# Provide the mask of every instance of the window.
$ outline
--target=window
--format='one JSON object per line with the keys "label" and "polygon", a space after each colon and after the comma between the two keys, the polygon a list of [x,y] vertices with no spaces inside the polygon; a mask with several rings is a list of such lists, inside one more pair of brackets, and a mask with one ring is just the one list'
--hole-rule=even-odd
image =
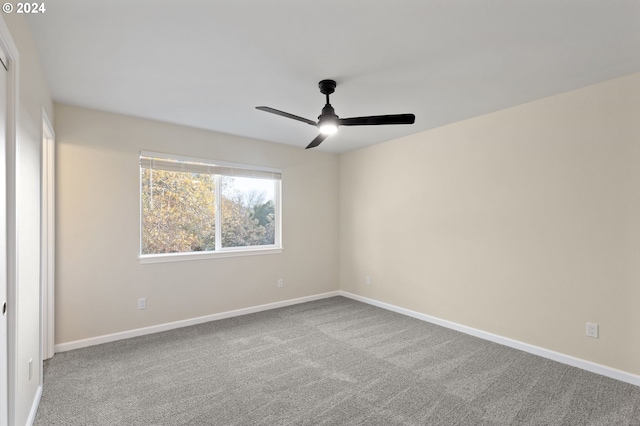
{"label": "window", "polygon": [[195,258],[268,253],[281,250],[280,235],[280,170],[268,168],[148,152],[142,152],[140,156],[141,208],[141,244],[140,257],[142,261],[186,260]]}

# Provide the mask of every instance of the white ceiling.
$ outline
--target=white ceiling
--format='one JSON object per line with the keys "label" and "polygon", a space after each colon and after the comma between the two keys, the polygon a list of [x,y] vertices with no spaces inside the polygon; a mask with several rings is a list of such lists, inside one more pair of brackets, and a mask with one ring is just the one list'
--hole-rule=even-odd
{"label": "white ceiling", "polygon": [[340,117],[404,113],[415,113],[416,123],[408,126],[343,127],[317,149],[332,152],[344,152],[640,71],[640,0],[323,0],[58,0],[46,2],[46,13],[28,17],[54,101],[304,147],[318,134],[314,127],[254,109],[261,104],[315,120],[325,103],[316,83],[323,79],[335,79],[339,85],[330,100]]}

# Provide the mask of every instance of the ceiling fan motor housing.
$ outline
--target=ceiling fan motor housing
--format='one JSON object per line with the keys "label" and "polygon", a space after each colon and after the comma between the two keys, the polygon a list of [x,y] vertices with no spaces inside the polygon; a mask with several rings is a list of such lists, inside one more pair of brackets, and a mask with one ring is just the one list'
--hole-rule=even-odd
{"label": "ceiling fan motor housing", "polygon": [[333,107],[328,103],[323,107],[321,115],[318,117],[319,121],[323,121],[329,119],[337,120],[338,118]]}

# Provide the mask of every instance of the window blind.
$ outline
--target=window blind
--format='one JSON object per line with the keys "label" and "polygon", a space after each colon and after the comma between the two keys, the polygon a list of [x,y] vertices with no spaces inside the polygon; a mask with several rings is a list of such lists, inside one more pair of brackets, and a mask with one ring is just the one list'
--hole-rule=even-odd
{"label": "window blind", "polygon": [[142,155],[140,157],[140,164],[141,168],[160,170],[186,172],[202,174],[214,174],[227,176],[253,178],[276,180],[281,180],[281,173],[276,171],[264,170],[259,170],[237,166],[211,164],[187,160],[177,160],[165,158],[159,158]]}

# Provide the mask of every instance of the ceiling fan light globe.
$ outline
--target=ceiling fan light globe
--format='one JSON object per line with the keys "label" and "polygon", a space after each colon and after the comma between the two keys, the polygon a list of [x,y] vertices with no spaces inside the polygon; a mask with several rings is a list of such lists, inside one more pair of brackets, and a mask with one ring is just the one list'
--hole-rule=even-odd
{"label": "ceiling fan light globe", "polygon": [[319,129],[320,133],[327,135],[331,135],[336,133],[338,128],[336,124],[332,123],[324,123],[319,126]]}

